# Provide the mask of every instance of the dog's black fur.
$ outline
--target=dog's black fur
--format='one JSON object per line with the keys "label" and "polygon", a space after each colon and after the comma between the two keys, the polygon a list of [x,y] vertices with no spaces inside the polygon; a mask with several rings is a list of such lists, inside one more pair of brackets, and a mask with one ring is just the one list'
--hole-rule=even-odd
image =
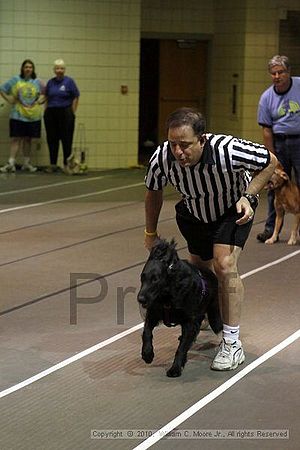
{"label": "dog's black fur", "polygon": [[200,327],[205,314],[207,314],[209,323],[213,331],[217,334],[222,330],[222,323],[219,310],[218,299],[218,283],[215,274],[208,269],[199,269],[194,265],[185,260],[180,259],[177,253],[174,239],[169,244],[166,240],[162,240],[153,247],[141,274],[141,287],[137,297],[139,303],[146,311],[144,327],[142,338],[142,358],[148,364],[152,362],[154,357],[153,344],[153,330],[161,321],[167,326],[181,325],[182,333],[173,364],[167,372],[167,376],[172,377],[180,376],[187,359],[187,354],[200,331]]}

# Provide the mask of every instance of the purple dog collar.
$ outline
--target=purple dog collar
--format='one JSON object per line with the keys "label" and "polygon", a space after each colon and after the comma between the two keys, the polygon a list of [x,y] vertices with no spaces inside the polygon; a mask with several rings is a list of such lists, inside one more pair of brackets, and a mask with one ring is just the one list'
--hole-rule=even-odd
{"label": "purple dog collar", "polygon": [[198,272],[200,280],[201,287],[202,291],[201,294],[203,298],[208,292],[208,288],[206,280],[204,279],[202,275],[200,269]]}

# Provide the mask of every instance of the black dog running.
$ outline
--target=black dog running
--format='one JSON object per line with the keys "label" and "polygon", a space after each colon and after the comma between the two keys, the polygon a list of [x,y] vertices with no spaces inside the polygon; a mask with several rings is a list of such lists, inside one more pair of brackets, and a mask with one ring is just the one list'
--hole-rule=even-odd
{"label": "black dog running", "polygon": [[182,332],[172,366],[167,370],[167,377],[179,377],[187,360],[187,354],[200,331],[200,327],[206,313],[209,323],[213,331],[217,334],[222,330],[222,323],[219,310],[218,297],[218,282],[214,273],[208,269],[199,270],[197,267],[185,260],[181,260],[177,254],[175,241],[168,242],[163,240],[153,247],[141,274],[141,287],[137,297],[139,303],[146,311],[144,327],[142,338],[142,359],[149,364],[153,361],[154,356],[153,343],[153,329],[162,321],[167,327],[181,325]]}

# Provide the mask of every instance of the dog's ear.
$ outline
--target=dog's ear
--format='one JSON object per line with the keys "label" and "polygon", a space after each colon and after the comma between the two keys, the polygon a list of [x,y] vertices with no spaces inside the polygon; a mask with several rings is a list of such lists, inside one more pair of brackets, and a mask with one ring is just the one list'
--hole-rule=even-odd
{"label": "dog's ear", "polygon": [[170,249],[171,247],[174,251],[176,248],[177,244],[175,240],[175,238],[172,238],[169,245],[170,245]]}
{"label": "dog's ear", "polygon": [[278,162],[275,170],[275,173],[281,177],[281,178],[285,180],[289,180],[289,177],[285,171],[284,168],[280,162]]}
{"label": "dog's ear", "polygon": [[276,168],[274,172],[277,175],[284,180],[289,181],[289,177],[285,171],[278,168]]}
{"label": "dog's ear", "polygon": [[289,176],[285,173],[287,172],[281,171],[280,176],[282,178],[287,181],[289,181]]}
{"label": "dog's ear", "polygon": [[176,249],[176,245],[177,245],[174,239],[173,237],[168,246],[168,248],[166,254],[166,261],[169,267],[173,265],[177,262],[179,258]]}
{"label": "dog's ear", "polygon": [[150,256],[153,260],[153,258],[157,259],[161,259],[161,257],[165,254],[167,246],[166,241],[162,239],[159,239],[153,246],[150,253]]}

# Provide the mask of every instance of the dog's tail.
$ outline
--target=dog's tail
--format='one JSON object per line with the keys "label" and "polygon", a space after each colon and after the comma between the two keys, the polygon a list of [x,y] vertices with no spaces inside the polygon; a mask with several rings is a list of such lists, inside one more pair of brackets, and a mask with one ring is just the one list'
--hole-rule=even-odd
{"label": "dog's tail", "polygon": [[205,274],[211,282],[210,293],[211,297],[207,309],[207,314],[209,323],[214,333],[217,334],[223,329],[223,324],[219,305],[218,282],[216,275],[212,272]]}
{"label": "dog's tail", "polygon": [[208,320],[211,327],[214,333],[217,334],[222,331],[223,327],[223,323],[221,317],[219,306],[218,297],[214,296],[209,305],[207,311]]}

